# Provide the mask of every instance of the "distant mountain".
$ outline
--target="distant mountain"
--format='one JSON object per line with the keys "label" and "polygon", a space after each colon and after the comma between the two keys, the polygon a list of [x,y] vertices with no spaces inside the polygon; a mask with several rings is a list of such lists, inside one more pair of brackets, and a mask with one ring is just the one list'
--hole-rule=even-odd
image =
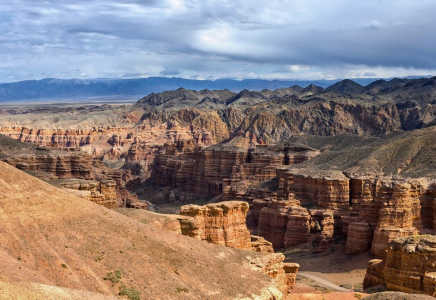
{"label": "distant mountain", "polygon": [[300,92],[304,93],[307,92],[315,94],[320,93],[324,91],[324,88],[316,85],[315,84],[311,84],[305,88]]}
{"label": "distant mountain", "polygon": [[347,79],[336,83],[326,89],[327,93],[329,91],[334,91],[342,95],[352,95],[361,93],[364,88],[365,87],[351,80]]}
{"label": "distant mountain", "polygon": [[[266,89],[270,90],[285,89],[292,87],[297,90],[301,87],[305,88],[310,86],[308,90],[317,93],[326,88],[338,82],[340,80],[271,80],[253,79],[237,80],[229,79],[207,80],[199,80],[178,78],[156,77],[148,77],[150,78],[130,79],[62,79],[50,78],[39,80],[30,80],[11,83],[6,83],[0,84],[0,102],[13,102],[23,100],[52,99],[58,101],[70,99],[79,99],[83,100],[88,98],[119,99],[138,99],[152,93],[175,90],[181,87],[191,90],[222,90],[227,89],[237,93],[244,90],[259,91]],[[362,78],[360,79],[354,79],[354,85],[364,84],[365,86],[378,79],[372,79]],[[353,85],[349,81],[347,85]],[[350,90],[355,90],[352,86]]]}

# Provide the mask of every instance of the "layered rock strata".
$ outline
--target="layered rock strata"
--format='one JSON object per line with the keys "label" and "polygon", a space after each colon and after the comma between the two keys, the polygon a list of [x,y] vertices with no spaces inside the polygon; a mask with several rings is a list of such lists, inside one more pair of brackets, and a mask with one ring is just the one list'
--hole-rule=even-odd
{"label": "layered rock strata", "polygon": [[92,166],[93,165],[91,156],[87,155],[88,154],[74,152],[70,153],[69,152],[61,154],[33,155],[19,155],[10,157],[4,161],[15,167],[22,170],[37,172],[49,173],[59,178],[71,178],[90,179],[93,177]]}
{"label": "layered rock strata", "polygon": [[292,289],[295,282],[298,271],[300,267],[298,263],[283,263],[285,256],[281,253],[275,253],[261,258],[257,258],[251,261],[250,266],[253,270],[259,271],[277,280],[279,288],[285,295],[289,293]]}
{"label": "layered rock strata", "polygon": [[249,207],[247,203],[235,201],[226,201],[228,202],[215,203],[204,206],[191,205],[181,206],[180,215],[191,217],[180,219],[182,234],[212,243],[234,248],[252,250],[250,233],[246,226],[246,217]]}
{"label": "layered rock strata", "polygon": [[328,249],[333,242],[334,230],[334,216],[333,211],[323,211],[322,214],[322,220],[320,225],[321,227],[321,232],[315,236],[312,242],[313,250],[314,253],[322,252]]}
{"label": "layered rock strata", "polygon": [[86,199],[96,203],[112,209],[118,207],[117,195],[116,190],[116,182],[112,180],[93,181],[91,180],[72,180],[56,181],[57,186],[70,190],[69,192]]}
{"label": "layered rock strata", "polygon": [[76,193],[87,199],[110,208],[119,207],[130,207],[146,209],[147,205],[144,201],[140,201],[136,196],[132,194],[126,189],[125,184],[126,171],[122,170],[113,170],[106,167],[103,163],[93,160],[90,155],[82,152],[74,151],[64,151],[46,147],[37,147],[42,154],[19,154],[15,155],[11,153],[3,160],[9,164],[19,169],[32,173],[32,175],[56,185],[60,181],[70,186],[64,186],[70,190],[77,190],[82,192]]}
{"label": "layered rock strata", "polygon": [[[262,199],[256,199],[252,201],[252,218],[258,218],[258,224],[259,234],[273,243],[274,248],[286,248],[293,245],[292,240],[296,243],[302,243],[312,241],[313,251],[318,252],[327,249],[332,242],[335,235],[343,234],[347,235],[346,254],[357,254],[371,249],[372,254],[378,257],[382,257],[389,241],[399,237],[410,236],[435,230],[434,223],[435,216],[434,212],[435,188],[433,182],[426,179],[396,180],[371,177],[357,177],[337,171],[314,171],[283,166],[276,169],[278,186],[276,195]],[[301,220],[306,220],[311,224],[309,232],[306,225],[301,229]],[[294,237],[290,238],[292,231],[302,233],[301,239]],[[299,222],[289,223],[287,218],[297,218]],[[297,205],[300,209],[288,209],[293,205]],[[292,216],[291,210],[298,212]]]}
{"label": "layered rock strata", "polygon": [[[244,201],[257,195],[249,195],[248,187],[254,183],[259,183],[276,178],[276,168],[285,165],[305,161],[316,155],[320,152],[309,148],[284,146],[258,146],[254,149],[247,149],[235,147],[218,145],[202,149],[194,143],[166,145],[159,150],[159,154],[156,159],[156,165],[152,173],[153,180],[157,185],[169,186],[175,190],[175,201],[179,200],[178,194],[185,194],[195,196],[221,196],[223,200],[240,199]],[[235,189],[235,186],[241,187]]]}
{"label": "layered rock strata", "polygon": [[183,127],[174,122],[168,122],[163,124],[157,125],[144,124],[138,127],[131,145],[126,154],[126,160],[124,168],[131,170],[132,175],[138,176],[142,181],[148,179],[151,175],[157,164],[162,161],[166,162],[168,159],[167,154],[170,158],[181,153],[191,153],[203,147],[210,146],[216,143],[216,142],[209,132],[192,125]]}
{"label": "layered rock strata", "polygon": [[259,252],[273,252],[272,243],[259,236],[251,235],[247,228],[246,221],[247,213],[249,209],[248,203],[239,201],[224,201],[226,202],[214,203],[203,206],[193,205],[186,205],[181,207],[179,220],[182,234],[198,239],[212,243],[234,248],[247,250],[251,250]]}
{"label": "layered rock strata", "polygon": [[259,234],[272,243],[274,248],[287,248],[299,244],[307,242],[310,237],[310,215],[306,209],[297,205],[288,205],[288,203],[284,201],[271,201],[268,206],[263,208],[261,211],[259,219]]}
{"label": "layered rock strata", "polygon": [[406,292],[407,293],[423,293],[436,297],[436,236],[414,236],[402,238],[398,238],[389,242],[389,246],[383,260],[379,259],[372,260],[368,266],[363,285],[365,289],[376,285],[383,284],[390,290]]}

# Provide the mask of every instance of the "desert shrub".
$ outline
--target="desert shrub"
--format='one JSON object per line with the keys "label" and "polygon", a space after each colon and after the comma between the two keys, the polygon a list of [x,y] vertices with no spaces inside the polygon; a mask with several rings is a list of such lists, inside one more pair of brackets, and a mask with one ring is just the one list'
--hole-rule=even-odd
{"label": "desert shrub", "polygon": [[183,293],[181,292],[188,293],[189,291],[189,289],[187,288],[183,288],[179,287],[176,289],[176,293]]}
{"label": "desert shrub", "polygon": [[106,277],[102,278],[105,280],[107,280],[109,281],[114,285],[120,282],[122,275],[120,270],[116,270],[113,272],[109,272]]}
{"label": "desert shrub", "polygon": [[129,300],[141,300],[140,296],[140,292],[136,290],[133,288],[129,288],[127,287],[123,284],[121,284],[119,290],[119,296],[127,296]]}

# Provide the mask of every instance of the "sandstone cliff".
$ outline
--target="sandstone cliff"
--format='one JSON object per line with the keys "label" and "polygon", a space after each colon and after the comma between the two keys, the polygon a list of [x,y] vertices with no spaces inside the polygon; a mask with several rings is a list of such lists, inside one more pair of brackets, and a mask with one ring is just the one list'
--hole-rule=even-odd
{"label": "sandstone cliff", "polygon": [[428,235],[429,236],[413,236],[405,238],[398,238],[390,242],[386,253],[383,260],[377,259],[371,261],[368,267],[364,282],[364,288],[368,288],[380,284],[385,284],[388,290],[401,291],[409,293],[424,293],[432,296],[436,296],[436,237]]}
{"label": "sandstone cliff", "polygon": [[314,252],[326,250],[332,242],[335,235],[347,234],[346,254],[358,254],[370,249],[375,257],[382,257],[387,248],[388,242],[398,237],[410,236],[435,230],[434,223],[434,210],[435,188],[431,180],[425,179],[394,180],[371,177],[361,177],[336,171],[317,171],[284,167],[276,168],[278,183],[277,194],[271,194],[272,198],[256,199],[252,201],[252,217],[258,221],[259,234],[273,243],[274,248],[286,248],[296,244],[311,241]]}
{"label": "sandstone cliff", "polygon": [[[182,216],[179,219],[182,234],[211,243],[246,250],[253,250],[259,252],[273,252],[272,244],[260,237],[256,236],[251,236],[246,224],[246,217],[249,207],[246,202],[234,201],[227,201],[225,202],[215,203],[204,206],[190,205],[182,206],[180,212]],[[292,288],[300,265],[293,263],[284,263],[284,254],[279,254],[272,254],[261,259],[254,260],[250,263],[250,267],[276,279],[279,284],[279,289],[285,293],[289,293]]]}
{"label": "sandstone cliff", "polygon": [[215,203],[204,206],[188,205],[181,207],[180,214],[192,218],[184,218],[180,219],[182,234],[212,243],[240,249],[251,249],[251,242],[250,233],[246,226],[246,216],[249,208],[248,204],[244,202],[229,201],[227,202]]}

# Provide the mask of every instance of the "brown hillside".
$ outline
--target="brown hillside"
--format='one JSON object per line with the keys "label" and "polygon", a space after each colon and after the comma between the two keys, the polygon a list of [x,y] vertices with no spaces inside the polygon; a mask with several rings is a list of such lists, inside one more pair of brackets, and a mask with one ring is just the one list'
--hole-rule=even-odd
{"label": "brown hillside", "polygon": [[[53,293],[60,292],[56,287],[81,290],[111,296],[118,294],[120,283],[112,285],[110,281],[103,279],[109,272],[121,271],[121,282],[128,288],[133,288],[141,293],[141,299],[231,299],[249,297],[248,300],[262,294],[262,299],[273,299],[270,293],[275,291],[275,283],[270,277],[249,269],[251,259],[260,254],[232,249],[207,243],[155,228],[95,204],[68,194],[48,184],[22,172],[0,161],[0,279],[3,288],[9,292],[9,299],[33,299],[31,293],[41,284],[53,286]],[[76,293],[66,289],[65,292]],[[28,288],[20,288],[21,284]]]}

